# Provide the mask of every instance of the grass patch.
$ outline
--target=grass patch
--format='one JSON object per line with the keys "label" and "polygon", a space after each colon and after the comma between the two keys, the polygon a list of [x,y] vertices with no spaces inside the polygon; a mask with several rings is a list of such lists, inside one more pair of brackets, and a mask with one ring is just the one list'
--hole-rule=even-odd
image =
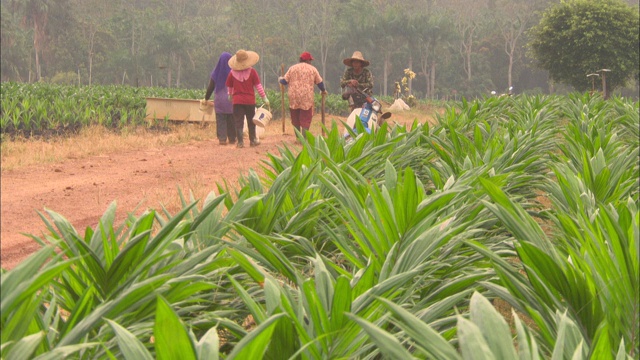
{"label": "grass patch", "polygon": [[215,126],[208,124],[169,124],[162,130],[139,126],[122,129],[116,132],[98,125],[83,128],[77,135],[48,139],[18,138],[12,141],[2,141],[1,146],[1,167],[2,171],[15,169],[27,166],[47,164],[80,159],[92,156],[99,156],[119,152],[162,147],[194,141],[209,140],[215,138]]}

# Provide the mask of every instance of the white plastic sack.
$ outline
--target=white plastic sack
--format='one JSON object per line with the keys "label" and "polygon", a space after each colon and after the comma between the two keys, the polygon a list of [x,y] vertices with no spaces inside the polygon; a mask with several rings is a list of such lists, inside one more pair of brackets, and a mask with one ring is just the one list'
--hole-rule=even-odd
{"label": "white plastic sack", "polygon": [[[263,138],[265,133],[265,129],[264,127],[256,126],[256,136],[258,140],[262,139]],[[248,126],[246,117],[245,116],[244,121],[243,133],[248,134]]]}
{"label": "white plastic sack", "polygon": [[408,110],[411,108],[401,99],[396,99],[392,105],[387,109],[390,111],[401,111]]}

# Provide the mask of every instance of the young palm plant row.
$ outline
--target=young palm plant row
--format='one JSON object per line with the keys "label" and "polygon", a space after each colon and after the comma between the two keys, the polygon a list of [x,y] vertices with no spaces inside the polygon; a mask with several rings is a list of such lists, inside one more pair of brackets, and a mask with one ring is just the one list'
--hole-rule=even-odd
{"label": "young palm plant row", "polygon": [[[2,357],[18,358],[231,359],[377,359],[632,358],[638,354],[638,144],[632,125],[638,126],[638,104],[577,96],[571,98],[522,96],[461,103],[448,108],[434,127],[415,122],[411,128],[385,125],[378,131],[345,139],[333,125],[324,137],[308,135],[298,152],[284,146],[265,163],[262,177],[251,171],[240,179],[239,191],[220,183],[205,200],[183,195],[183,209],[177,213],[150,209],[141,216],[131,216],[122,224],[115,224],[116,203],[112,204],[96,226],[79,233],[63,216],[48,209],[41,215],[50,230],[46,237],[33,239],[43,244],[41,250],[2,277]],[[500,299],[514,307],[511,312],[498,312],[492,303]]]}
{"label": "young palm plant row", "polygon": [[[1,100],[0,107],[0,132],[11,136],[20,135],[26,136],[56,134],[66,134],[91,125],[98,125],[118,129],[129,126],[143,126],[148,124],[146,120],[146,98],[151,97],[185,99],[200,99],[204,97],[205,89],[189,89],[109,85],[79,86],[44,83],[29,84],[12,82],[1,82],[0,87]],[[348,114],[348,106],[336,93],[327,97],[327,112],[333,114]],[[280,102],[279,91],[268,89],[267,94],[272,103]],[[279,108],[273,107],[273,117],[280,117]],[[319,110],[321,98],[319,94],[315,102]]]}
{"label": "young palm plant row", "polygon": [[202,96],[198,90],[155,88],[140,88],[113,85],[107,86],[76,86],[41,83],[32,84],[9,82],[1,82],[0,89],[2,100],[0,111],[0,131],[7,134],[38,135],[50,132],[63,133],[92,125],[100,125],[112,128],[119,128],[131,125],[140,125],[145,124],[145,97],[198,98]]}

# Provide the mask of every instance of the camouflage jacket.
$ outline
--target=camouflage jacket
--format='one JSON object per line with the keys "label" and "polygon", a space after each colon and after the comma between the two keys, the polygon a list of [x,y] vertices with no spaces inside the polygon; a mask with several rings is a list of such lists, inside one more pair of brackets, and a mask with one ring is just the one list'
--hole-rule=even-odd
{"label": "camouflage jacket", "polygon": [[362,90],[369,89],[365,91],[368,95],[372,95],[373,83],[373,77],[371,73],[367,68],[363,68],[362,72],[356,76],[352,67],[348,67],[345,71],[341,79],[340,84],[341,88],[346,87],[349,80],[354,79],[358,80],[358,89]]}

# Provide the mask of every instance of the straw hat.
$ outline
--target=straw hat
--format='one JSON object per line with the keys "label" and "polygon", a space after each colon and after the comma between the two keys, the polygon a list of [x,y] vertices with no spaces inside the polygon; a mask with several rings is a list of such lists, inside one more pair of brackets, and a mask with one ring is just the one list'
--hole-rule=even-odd
{"label": "straw hat", "polygon": [[235,55],[234,55],[229,59],[228,64],[232,69],[238,71],[247,69],[256,64],[259,60],[259,56],[256,52],[252,51],[242,50],[242,49],[237,51]]}
{"label": "straw hat", "polygon": [[348,66],[352,66],[352,62],[353,60],[357,60],[362,62],[364,67],[368,66],[370,63],[369,61],[365,60],[361,52],[359,51],[355,51],[351,57],[343,60],[343,63]]}

